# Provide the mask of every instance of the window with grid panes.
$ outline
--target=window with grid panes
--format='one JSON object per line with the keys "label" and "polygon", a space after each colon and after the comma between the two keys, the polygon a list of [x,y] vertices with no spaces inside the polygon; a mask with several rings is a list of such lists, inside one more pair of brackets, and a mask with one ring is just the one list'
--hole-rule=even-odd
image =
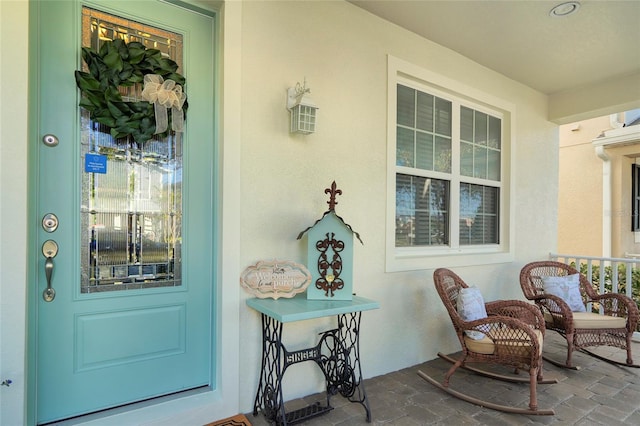
{"label": "window with grid panes", "polygon": [[395,221],[395,247],[455,247],[495,245],[500,242],[501,160],[502,120],[499,114],[492,114],[474,107],[455,97],[446,98],[403,84],[397,84],[396,105],[396,149],[395,188],[396,198]]}

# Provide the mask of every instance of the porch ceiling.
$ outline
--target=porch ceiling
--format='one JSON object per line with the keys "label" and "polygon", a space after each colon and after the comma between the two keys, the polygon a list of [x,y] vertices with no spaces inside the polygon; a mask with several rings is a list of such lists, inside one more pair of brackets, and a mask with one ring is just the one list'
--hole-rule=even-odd
{"label": "porch ceiling", "polygon": [[549,17],[551,7],[568,0],[542,1],[512,0],[506,1],[366,0],[347,0],[355,5],[465,56],[510,78],[549,95],[591,86],[599,86],[632,75],[640,75],[640,0],[609,1],[583,0],[577,13],[564,17]]}

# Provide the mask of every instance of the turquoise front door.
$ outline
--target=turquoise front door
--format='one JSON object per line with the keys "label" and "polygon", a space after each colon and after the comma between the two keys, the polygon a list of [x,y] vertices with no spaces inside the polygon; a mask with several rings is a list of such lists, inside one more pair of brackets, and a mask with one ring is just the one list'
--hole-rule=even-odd
{"label": "turquoise front door", "polygon": [[[35,421],[40,424],[209,385],[214,382],[215,363],[212,359],[212,302],[215,275],[214,232],[214,15],[181,2],[147,1],[66,1],[31,1],[31,125],[30,194],[33,239],[30,296],[35,334]],[[165,109],[170,118],[169,131],[145,141],[109,132],[114,127],[91,116],[89,110],[78,106],[82,96],[74,77],[75,70],[90,71],[81,58],[81,47],[92,47],[95,52],[118,39],[138,52],[154,50],[160,64],[176,62],[188,100],[181,108]],[[102,100],[111,102],[105,114],[128,125],[140,117],[120,112],[140,100],[142,83],[131,87],[117,87],[123,98],[116,103],[103,87]],[[128,77],[112,56],[103,58],[109,73],[119,67],[123,81]],[[171,124],[188,105],[184,128],[171,131]],[[140,68],[133,56],[123,59],[135,68]],[[158,129],[158,111],[153,111]]]}

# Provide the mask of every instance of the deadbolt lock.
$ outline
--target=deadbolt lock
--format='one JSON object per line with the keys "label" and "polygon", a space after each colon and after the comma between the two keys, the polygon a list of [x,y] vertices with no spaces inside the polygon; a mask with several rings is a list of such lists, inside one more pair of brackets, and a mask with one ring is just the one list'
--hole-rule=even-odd
{"label": "deadbolt lock", "polygon": [[52,213],[48,213],[43,217],[42,222],[42,226],[45,231],[50,233],[54,232],[57,228],[59,223],[56,215]]}
{"label": "deadbolt lock", "polygon": [[57,146],[59,142],[58,138],[55,135],[49,134],[43,136],[42,140],[44,144],[45,145],[49,147],[53,147]]}

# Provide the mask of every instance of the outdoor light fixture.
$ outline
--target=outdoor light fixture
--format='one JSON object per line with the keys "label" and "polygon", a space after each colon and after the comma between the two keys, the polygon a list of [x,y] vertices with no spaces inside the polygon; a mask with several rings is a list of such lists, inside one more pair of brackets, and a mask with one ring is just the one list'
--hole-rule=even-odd
{"label": "outdoor light fixture", "polygon": [[310,89],[306,87],[306,78],[303,85],[298,82],[295,87],[287,89],[287,108],[290,112],[290,132],[295,133],[310,134],[315,132],[316,128],[316,116],[318,107],[309,96]]}
{"label": "outdoor light fixture", "polygon": [[549,15],[552,17],[564,17],[573,14],[579,10],[580,6],[580,2],[576,1],[571,1],[563,3],[557,5],[550,10]]}

